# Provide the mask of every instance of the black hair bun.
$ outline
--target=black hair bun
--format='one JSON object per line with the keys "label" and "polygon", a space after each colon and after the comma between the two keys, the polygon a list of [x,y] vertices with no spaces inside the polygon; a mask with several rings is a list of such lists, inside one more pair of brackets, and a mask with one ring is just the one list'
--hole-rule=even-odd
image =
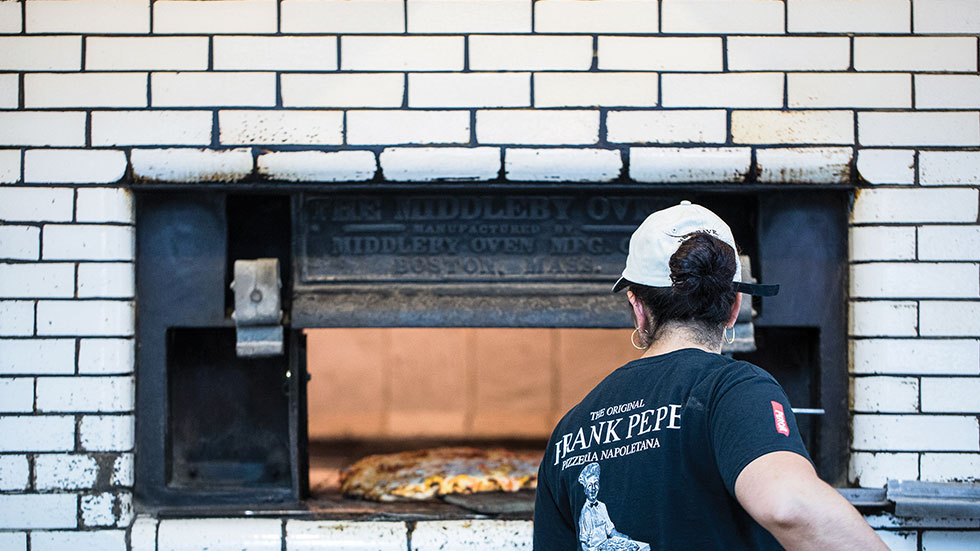
{"label": "black hair bun", "polygon": [[728,245],[719,239],[705,232],[697,232],[685,236],[681,245],[670,259],[669,264],[671,271],[672,288],[675,293],[698,305],[708,306],[733,289],[733,280],[735,269],[735,251]]}

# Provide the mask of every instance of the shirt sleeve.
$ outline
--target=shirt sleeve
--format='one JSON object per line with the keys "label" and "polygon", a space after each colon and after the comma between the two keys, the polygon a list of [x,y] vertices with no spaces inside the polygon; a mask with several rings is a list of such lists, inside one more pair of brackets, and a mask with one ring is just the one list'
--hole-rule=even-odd
{"label": "shirt sleeve", "polygon": [[799,433],[796,421],[784,391],[768,373],[752,365],[743,363],[720,383],[709,411],[708,423],[711,443],[719,471],[728,490],[733,497],[736,478],[746,466],[758,457],[776,451],[790,451],[810,459]]}
{"label": "shirt sleeve", "polygon": [[551,481],[546,472],[548,468],[543,461],[539,470],[538,483],[536,491],[533,521],[533,550],[538,551],[554,550],[567,551],[579,548],[579,543],[576,538],[576,532],[569,509],[567,496],[559,496],[552,485],[557,485],[557,480]]}

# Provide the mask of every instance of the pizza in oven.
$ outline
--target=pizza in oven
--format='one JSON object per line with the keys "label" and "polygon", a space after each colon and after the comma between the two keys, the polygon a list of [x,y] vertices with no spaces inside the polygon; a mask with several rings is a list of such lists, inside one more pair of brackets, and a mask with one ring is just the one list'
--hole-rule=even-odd
{"label": "pizza in oven", "polygon": [[357,461],[341,473],[341,490],[345,495],[378,501],[421,500],[448,494],[501,491],[510,492],[535,488],[540,453],[517,453],[502,449],[481,449],[469,447],[444,447],[422,450],[368,456]]}

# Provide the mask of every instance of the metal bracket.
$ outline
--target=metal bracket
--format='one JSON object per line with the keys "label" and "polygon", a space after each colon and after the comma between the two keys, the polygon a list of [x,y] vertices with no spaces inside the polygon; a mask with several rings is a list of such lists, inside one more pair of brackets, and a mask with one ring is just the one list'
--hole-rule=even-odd
{"label": "metal bracket", "polygon": [[280,297],[281,283],[279,272],[279,262],[277,258],[263,258],[252,260],[235,260],[234,265],[234,279],[231,285],[235,299],[235,308],[231,318],[235,321],[237,335],[236,354],[240,357],[254,357],[280,355],[283,353],[283,335],[281,301]]}

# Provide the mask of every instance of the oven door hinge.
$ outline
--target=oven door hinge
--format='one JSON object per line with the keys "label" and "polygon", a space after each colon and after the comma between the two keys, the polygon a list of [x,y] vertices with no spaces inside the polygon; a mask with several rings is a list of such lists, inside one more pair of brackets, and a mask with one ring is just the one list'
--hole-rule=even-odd
{"label": "oven door hinge", "polygon": [[253,357],[283,355],[283,334],[281,300],[281,282],[279,268],[279,260],[275,258],[261,258],[252,260],[235,260],[234,265],[234,278],[231,285],[234,295],[234,311],[231,316],[235,323],[237,336],[236,353],[238,357]]}

